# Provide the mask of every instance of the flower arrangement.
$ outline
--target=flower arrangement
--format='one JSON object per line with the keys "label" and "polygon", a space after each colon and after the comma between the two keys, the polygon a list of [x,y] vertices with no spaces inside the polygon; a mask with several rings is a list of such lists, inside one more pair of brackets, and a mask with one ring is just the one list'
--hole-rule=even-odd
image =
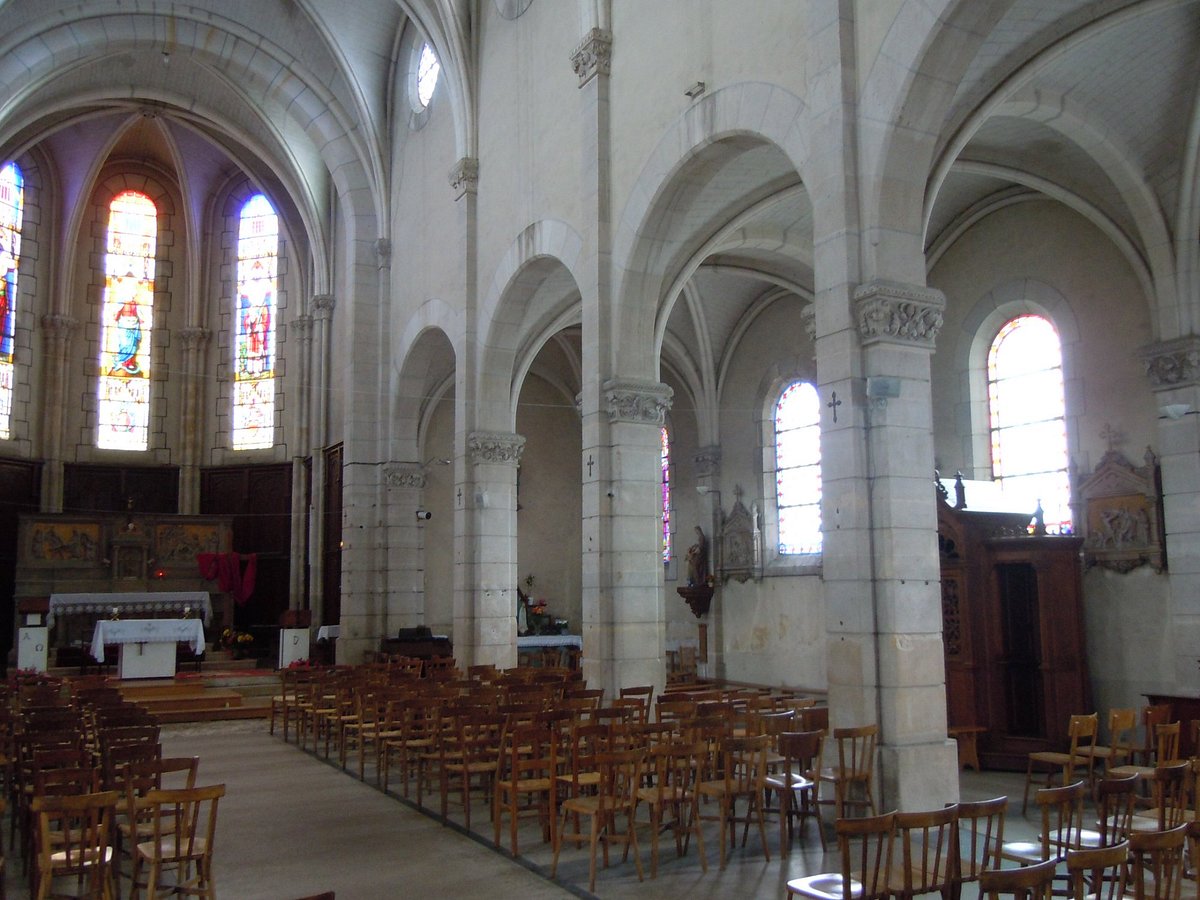
{"label": "flower arrangement", "polygon": [[221,645],[226,648],[231,649],[245,648],[254,641],[253,635],[247,632],[238,631],[232,628],[227,628],[222,631],[220,641]]}
{"label": "flower arrangement", "polygon": [[289,669],[309,669],[314,667],[310,660],[306,658],[302,659],[295,659],[290,662],[287,667]]}

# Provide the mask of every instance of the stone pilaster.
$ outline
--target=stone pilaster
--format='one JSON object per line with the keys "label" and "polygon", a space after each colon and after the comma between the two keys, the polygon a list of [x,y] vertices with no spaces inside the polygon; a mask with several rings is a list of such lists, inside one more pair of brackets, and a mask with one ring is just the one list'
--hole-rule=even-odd
{"label": "stone pilaster", "polygon": [[79,330],[79,322],[72,317],[59,314],[45,314],[40,320],[45,361],[44,368],[43,410],[44,458],[42,493],[42,511],[57,512],[62,511],[63,491],[63,461],[66,419],[66,390],[69,383],[70,350],[72,337]]}
{"label": "stone pilaster", "polygon": [[424,625],[425,593],[424,561],[426,520],[417,518],[417,511],[423,509],[426,474],[424,467],[416,461],[390,462],[383,469],[385,496],[384,544],[388,551],[383,561],[387,588],[386,613],[386,633],[394,635],[398,628]]}
{"label": "stone pilaster", "polygon": [[660,432],[673,395],[669,387],[658,382],[613,378],[602,385],[609,441],[602,468],[608,474],[606,495],[600,506],[595,535],[599,545],[596,561],[604,601],[584,610],[585,673],[589,681],[615,695],[620,687],[638,684],[664,685],[663,643],[666,634],[659,530]]}
{"label": "stone pilaster", "polygon": [[315,623],[323,622],[324,606],[324,536],[322,526],[325,513],[324,492],[321,488],[326,479],[324,450],[329,432],[329,403],[332,318],[337,303],[332,294],[315,294],[310,301],[310,325],[302,327],[301,336],[308,339],[308,390],[306,407],[309,425],[307,447],[312,459],[312,490],[308,537],[310,574],[308,603]]}
{"label": "stone pilaster", "polygon": [[473,525],[473,569],[471,577],[473,603],[464,616],[455,610],[456,656],[463,665],[491,663],[501,668],[516,665],[517,554],[516,541],[516,476],[526,438],[514,433],[476,431],[466,436],[467,462],[473,474],[473,495],[465,499]]}
{"label": "stone pilaster", "polygon": [[1141,354],[1159,412],[1158,419],[1159,456],[1162,478],[1167,557],[1169,561],[1169,621],[1165,626],[1170,636],[1174,683],[1160,686],[1164,692],[1190,694],[1200,690],[1200,677],[1196,665],[1196,648],[1200,635],[1200,467],[1200,337],[1190,336],[1144,347]]}
{"label": "stone pilaster", "polygon": [[179,509],[181,513],[197,513],[199,509],[199,467],[202,459],[203,437],[201,425],[204,421],[204,388],[209,379],[204,367],[205,351],[211,338],[211,331],[198,327],[186,327],[177,332],[183,348],[182,372],[183,376],[182,418],[180,446],[180,496]]}
{"label": "stone pilaster", "polygon": [[[925,287],[878,280],[860,286],[849,299],[861,349],[862,379],[823,387],[823,478],[825,482],[823,571],[827,590],[830,638],[829,697],[835,725],[878,721],[881,733],[879,767],[883,805],[910,809],[931,799],[948,802],[957,798],[957,767],[953,744],[947,738],[935,500],[929,481],[933,458],[930,359],[946,302],[940,292]],[[893,379],[899,386],[899,396],[868,400],[865,385],[877,378]]]}

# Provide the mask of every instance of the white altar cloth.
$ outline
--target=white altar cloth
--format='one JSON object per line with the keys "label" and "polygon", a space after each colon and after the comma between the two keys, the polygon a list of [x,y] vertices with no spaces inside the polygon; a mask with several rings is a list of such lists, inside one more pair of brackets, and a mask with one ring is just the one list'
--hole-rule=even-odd
{"label": "white altar cloth", "polygon": [[101,619],[96,622],[93,635],[91,650],[92,657],[98,661],[104,661],[104,644],[159,643],[188,643],[197,655],[205,651],[205,638],[202,622],[197,619],[139,619],[109,620]]}
{"label": "white altar cloth", "polygon": [[173,612],[181,615],[186,607],[199,614],[205,623],[210,622],[212,609],[208,592],[182,591],[163,591],[158,592],[70,593],[51,594],[49,601],[49,610],[46,621],[46,625],[52,625],[56,614],[89,613],[107,618],[113,607],[119,607],[122,616],[131,617],[139,613]]}
{"label": "white altar cloth", "polygon": [[541,647],[571,647],[582,648],[582,639],[581,635],[564,634],[566,635],[540,635],[520,636],[516,639],[518,649]]}

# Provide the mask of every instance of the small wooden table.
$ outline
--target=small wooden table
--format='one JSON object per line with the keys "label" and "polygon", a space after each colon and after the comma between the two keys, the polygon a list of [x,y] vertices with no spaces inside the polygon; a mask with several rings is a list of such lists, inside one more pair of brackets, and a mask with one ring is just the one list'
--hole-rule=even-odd
{"label": "small wooden table", "polygon": [[983,726],[969,725],[961,726],[948,726],[948,735],[956,740],[958,745],[958,754],[960,769],[964,770],[971,767],[977,772],[981,771],[981,766],[978,754],[977,739],[979,734],[984,733],[987,729]]}

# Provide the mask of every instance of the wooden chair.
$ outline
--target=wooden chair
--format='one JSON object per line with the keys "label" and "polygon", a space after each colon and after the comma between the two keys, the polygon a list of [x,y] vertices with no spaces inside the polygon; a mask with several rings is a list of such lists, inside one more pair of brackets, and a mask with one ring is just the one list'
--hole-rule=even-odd
{"label": "wooden chair", "polygon": [[1082,807],[1086,789],[1084,782],[1079,781],[1072,784],[1053,788],[1044,788],[1036,792],[1035,800],[1041,812],[1041,832],[1036,840],[1005,842],[1001,848],[1001,858],[1024,866],[1048,860],[1061,860],[1068,849],[1080,849]]}
{"label": "wooden chair", "polygon": [[896,838],[901,848],[901,858],[897,867],[895,859],[889,875],[889,886],[894,900],[909,900],[919,894],[940,893],[945,900],[953,900],[957,895],[958,882],[957,839],[957,804],[951,804],[940,809],[896,814]]}
{"label": "wooden chair", "polygon": [[1097,826],[1095,830],[1085,829],[1081,830],[1080,843],[1085,850],[1118,844],[1126,840],[1131,828],[1139,781],[1138,776],[1128,776],[1124,778],[1104,778],[1099,781],[1097,787]]}
{"label": "wooden chair", "polygon": [[[553,840],[557,830],[556,814],[557,808],[551,795],[556,789],[559,743],[558,733],[546,724],[530,724],[517,727],[507,734],[503,756],[503,763],[495,783],[493,809],[494,843],[499,847],[503,815],[508,813],[510,825],[510,847],[514,856],[518,855],[518,821],[522,810],[534,810],[539,814],[547,840]],[[536,805],[521,807],[521,797],[538,799]]]}
{"label": "wooden chair", "polygon": [[[608,867],[610,843],[624,846],[623,860],[632,849],[639,880],[643,880],[644,874],[638,849],[635,821],[638,788],[642,782],[645,754],[640,749],[598,754],[597,764],[600,775],[595,794],[569,798],[563,802],[558,838],[555,842],[551,878],[556,877],[559,857],[564,840],[579,844],[587,841],[589,845],[589,891],[595,893],[598,845],[603,844],[604,866]],[[590,831],[586,836],[577,829],[571,833],[566,832],[566,824],[571,815],[590,818]],[[623,831],[618,824],[620,818],[626,819]]]}
{"label": "wooden chair", "polygon": [[1187,825],[1181,825],[1170,830],[1146,832],[1132,832],[1129,838],[1130,860],[1130,885],[1135,900],[1179,900],[1181,893]]}
{"label": "wooden chair", "polygon": [[682,857],[686,852],[691,836],[695,835],[702,870],[708,872],[699,817],[697,784],[704,758],[704,748],[699,744],[676,742],[660,744],[650,751],[649,762],[653,772],[653,785],[638,788],[637,795],[639,805],[645,803],[650,813],[650,827],[652,846],[651,877],[656,879],[659,850],[659,834],[669,829],[674,837],[678,856]]}
{"label": "wooden chair", "polygon": [[822,849],[825,850],[825,837],[819,802],[819,782],[816,777],[820,771],[824,736],[822,731],[784,732],[778,735],[777,749],[782,760],[766,778],[766,788],[777,795],[780,824],[780,853],[788,854],[794,834],[794,824],[797,819],[801,827],[808,818],[816,819]]}
{"label": "wooden chair", "polygon": [[[152,837],[136,844],[130,900],[137,900],[144,886],[156,898],[164,869],[174,869],[177,874],[171,887],[175,893],[215,898],[215,885],[212,872],[212,864],[219,799],[225,795],[225,784],[186,789],[152,790],[146,794],[145,800],[152,813]],[[148,865],[145,881],[141,874]]]}
{"label": "wooden chair", "polygon": [[1182,824],[1188,814],[1188,792],[1192,766],[1189,760],[1156,766],[1148,779],[1151,793],[1151,808],[1133,816],[1130,827],[1132,831],[1139,832],[1169,830]]}
{"label": "wooden chair", "polygon": [[471,790],[476,787],[482,789],[489,802],[500,762],[501,742],[504,732],[505,718],[497,713],[473,711],[466,711],[457,716],[457,731],[451,740],[444,736],[440,746],[440,793],[442,818],[447,818],[449,796],[452,782],[456,783],[464,815],[464,824],[469,832],[471,825]]}
{"label": "wooden chair", "polygon": [[1143,730],[1143,744],[1135,750],[1130,763],[1149,767],[1154,765],[1157,758],[1158,745],[1156,731],[1158,725],[1170,724],[1173,711],[1170,704],[1151,704],[1142,708],[1141,715]]}
{"label": "wooden chair", "polygon": [[1091,750],[1093,760],[1103,762],[1103,773],[1106,778],[1116,766],[1131,763],[1134,751],[1133,743],[1137,725],[1137,711],[1132,708],[1114,708],[1109,711],[1108,721],[1109,745],[1094,745]]}
{"label": "wooden chair", "polygon": [[[736,824],[745,825],[742,844],[744,848],[750,823],[757,823],[765,857],[769,862],[770,856],[765,832],[764,795],[766,790],[767,758],[770,741],[769,735],[724,738],[722,748],[722,779],[701,782],[696,786],[699,795],[716,801],[721,805],[718,815],[720,826],[720,868],[724,868],[727,862],[726,835],[730,847],[735,846]],[[738,800],[744,800],[746,804],[745,815],[737,815]],[[702,820],[714,817],[701,815]]]}
{"label": "wooden chair", "polygon": [[116,897],[112,873],[111,831],[118,795],[114,790],[68,796],[35,796],[32,801],[32,810],[37,822],[35,864],[35,896],[40,900],[49,897],[54,879],[66,876],[75,876],[80,892],[86,882],[86,896],[108,899]]}
{"label": "wooden chair", "polygon": [[[834,804],[836,819],[844,818],[846,806],[861,806],[875,816],[877,811],[872,789],[873,772],[878,726],[872,725],[834,729],[832,737],[836,745],[838,758],[836,766],[822,768],[819,780],[833,785],[834,799],[821,801]],[[863,799],[853,798],[851,794],[856,785]]]}
{"label": "wooden chair", "polygon": [[1153,724],[1155,748],[1151,763],[1139,765],[1129,764],[1114,767],[1110,774],[1116,777],[1123,777],[1136,774],[1144,779],[1151,779],[1157,766],[1179,761],[1178,751],[1181,727],[1179,722]]}
{"label": "wooden chair", "polygon": [[1066,861],[1071,896],[1076,900],[1123,900],[1126,883],[1127,862],[1129,857],[1129,845],[1127,840],[1111,845],[1094,848],[1068,851]]}
{"label": "wooden chair", "polygon": [[888,813],[884,815],[852,819],[839,819],[835,824],[842,867],[839,873],[823,873],[790,880],[786,883],[787,897],[794,895],[815,900],[888,900],[892,894],[887,880],[892,864],[896,813]]}
{"label": "wooden chair", "polygon": [[1093,760],[1092,749],[1095,744],[1098,730],[1098,715],[1094,713],[1089,715],[1071,715],[1068,725],[1069,748],[1066,752],[1056,751],[1035,751],[1028,754],[1027,774],[1024,791],[1022,815],[1027,811],[1029,789],[1032,783],[1035,765],[1048,766],[1050,770],[1044,783],[1046,787],[1052,786],[1055,772],[1061,772],[1061,783],[1065,785],[1074,780],[1076,768],[1083,768],[1086,772],[1086,780],[1091,784]]}
{"label": "wooden chair", "polygon": [[959,865],[959,892],[963,883],[978,882],[981,871],[1000,868],[1005,818],[1007,813],[1008,799],[1005,795],[986,800],[959,803],[957,817]]}
{"label": "wooden chair", "polygon": [[1043,862],[1012,869],[992,869],[981,871],[979,878],[980,896],[992,900],[998,900],[1002,897],[1011,897],[1015,900],[1050,900],[1052,887],[1057,865],[1057,860],[1048,860]]}

